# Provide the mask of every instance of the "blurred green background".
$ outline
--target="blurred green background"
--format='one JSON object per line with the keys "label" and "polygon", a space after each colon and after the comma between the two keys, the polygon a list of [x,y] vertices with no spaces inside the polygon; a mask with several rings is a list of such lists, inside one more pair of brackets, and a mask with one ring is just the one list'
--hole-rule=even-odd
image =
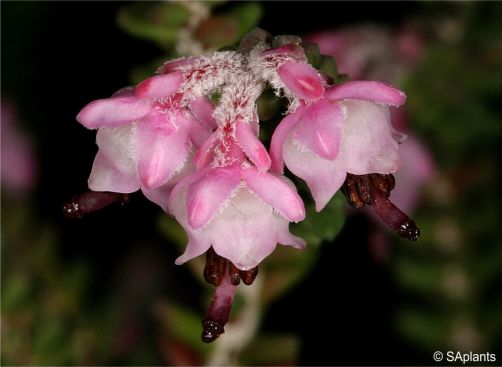
{"label": "blurred green background", "polygon": [[[502,275],[500,140],[502,133],[502,4],[497,2],[229,2],[1,2],[2,145],[1,272],[1,365],[187,365],[216,364],[267,365],[399,365],[433,364],[433,351],[492,352],[502,359]],[[410,153],[397,184],[423,234],[417,243],[407,242],[381,228],[369,213],[348,211],[343,196],[337,194],[323,214],[314,214],[307,190],[301,189],[310,210],[307,220],[293,229],[309,241],[307,251],[280,248],[261,266],[258,284],[240,292],[230,319],[245,334],[224,334],[213,346],[200,343],[200,324],[214,289],[202,282],[200,260],[180,267],[173,264],[185,244],[181,228],[137,192],[126,206],[116,205],[77,221],[64,218],[60,207],[74,195],[84,191],[95,153],[94,132],[83,129],[74,118],[83,105],[152,74],[164,60],[191,52],[203,52],[234,43],[256,25],[276,34],[299,34],[315,41],[325,30],[326,51],[331,47],[340,71],[349,73],[360,62],[358,78],[379,79],[399,86],[409,96],[404,110],[395,116],[399,127],[410,135],[409,143],[419,140],[422,153]],[[425,161],[434,167],[426,177],[417,175]],[[271,110],[275,117],[266,122],[265,132],[280,118],[279,110]],[[343,49],[332,45],[340,37],[347,41]]]}

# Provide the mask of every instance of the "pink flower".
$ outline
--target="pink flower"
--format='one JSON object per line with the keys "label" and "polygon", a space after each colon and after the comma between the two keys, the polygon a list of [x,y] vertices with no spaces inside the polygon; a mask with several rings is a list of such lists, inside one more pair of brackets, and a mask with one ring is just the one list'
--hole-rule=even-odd
{"label": "pink flower", "polygon": [[[119,91],[110,98],[94,101],[82,109],[76,119],[87,128],[98,128],[96,140],[99,150],[96,156],[89,179],[89,188],[94,191],[109,191],[121,193],[130,193],[141,189],[146,197],[166,209],[168,192],[175,182],[192,169],[188,163],[188,158],[193,146],[201,143],[209,134],[209,129],[201,124],[198,115],[179,105],[179,96],[176,92],[182,83],[182,74],[178,72],[149,78],[134,88],[127,88]],[[198,105],[208,106],[195,99],[195,110],[199,111]]]}
{"label": "pink flower", "polygon": [[347,82],[327,89],[324,98],[313,104],[300,106],[295,112],[284,118],[274,133],[271,144],[272,171],[282,172],[284,163],[296,175],[306,181],[316,202],[316,210],[320,211],[341,186],[345,180],[347,172],[359,175],[371,173],[393,173],[399,168],[398,143],[394,138],[387,105],[399,106],[405,102],[405,95],[401,91],[377,82]]}
{"label": "pink flower", "polygon": [[243,168],[238,164],[225,167],[206,168],[182,180],[173,190],[169,199],[169,210],[188,233],[189,241],[185,253],[175,261],[181,264],[205,252],[212,246],[217,254],[229,260],[239,269],[246,270],[254,268],[266,257],[272,253],[278,242],[298,248],[305,247],[305,241],[291,234],[288,229],[289,221],[298,222],[305,218],[305,210],[302,201],[291,183],[283,177],[261,172],[250,166]]}

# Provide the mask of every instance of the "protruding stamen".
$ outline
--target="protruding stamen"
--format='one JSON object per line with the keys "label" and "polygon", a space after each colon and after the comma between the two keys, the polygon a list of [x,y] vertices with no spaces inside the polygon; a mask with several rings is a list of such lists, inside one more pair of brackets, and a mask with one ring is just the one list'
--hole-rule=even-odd
{"label": "protruding stamen", "polygon": [[201,336],[201,340],[206,343],[210,343],[217,339],[220,335],[224,333],[224,327],[228,321],[236,289],[236,287],[231,284],[230,277],[226,271],[220,284],[217,288],[215,294],[212,299],[210,307],[202,323],[203,329]]}
{"label": "protruding stamen", "polygon": [[210,247],[206,254],[206,264],[204,270],[204,277],[207,282],[216,286],[219,286],[224,275],[226,265],[227,261],[222,257],[216,254],[216,253],[212,247]]}
{"label": "protruding stamen", "polygon": [[258,267],[255,267],[250,270],[246,271],[240,271],[240,277],[244,284],[249,285],[251,285],[254,281],[256,278],[258,274]]}
{"label": "protruding stamen", "polygon": [[113,192],[100,192],[90,191],[74,197],[71,202],[65,203],[63,206],[63,212],[66,217],[71,218],[80,218],[85,215],[104,208],[116,202],[120,202],[124,204],[128,202],[129,198],[128,194],[117,193]]}
{"label": "protruding stamen", "polygon": [[382,196],[376,195],[374,194],[373,206],[376,212],[382,220],[400,236],[409,240],[416,241],[420,235],[420,231],[416,225],[415,222],[399,209],[388,199]]}
{"label": "protruding stamen", "polygon": [[414,241],[418,239],[420,232],[414,221],[399,209],[388,199],[391,191],[395,185],[395,180],[392,174],[374,174],[360,175],[347,174],[347,178],[342,187],[342,192],[344,193],[349,204],[357,208],[361,208],[365,205],[372,205],[381,219],[401,237]]}

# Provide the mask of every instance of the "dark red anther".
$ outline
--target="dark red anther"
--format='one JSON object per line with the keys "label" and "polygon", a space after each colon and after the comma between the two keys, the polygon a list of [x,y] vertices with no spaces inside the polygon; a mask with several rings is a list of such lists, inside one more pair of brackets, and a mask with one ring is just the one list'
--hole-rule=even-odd
{"label": "dark red anther", "polygon": [[370,181],[370,176],[368,175],[362,175],[357,177],[356,183],[360,198],[363,200],[366,205],[371,205],[372,199],[371,197],[372,189]]}
{"label": "dark red anther", "polygon": [[74,197],[71,202],[65,203],[63,206],[63,212],[66,217],[71,218],[80,218],[85,215],[104,208],[116,202],[120,202],[124,204],[128,202],[129,198],[128,194],[117,193],[113,192],[100,192],[90,191]]}
{"label": "dark red anther", "polygon": [[351,174],[347,174],[346,180],[341,188],[342,191],[346,197],[348,203],[352,206],[356,208],[362,208],[365,204],[361,198],[357,189],[356,178],[357,176]]}
{"label": "dark red anther", "polygon": [[206,254],[206,264],[204,270],[204,277],[207,282],[216,286],[219,286],[224,275],[226,266],[227,260],[220,256],[216,254],[216,253],[212,247],[210,247]]}
{"label": "dark red anther", "polygon": [[254,281],[256,278],[258,274],[258,267],[255,267],[250,270],[246,271],[240,271],[240,277],[244,284],[249,285],[251,285]]}
{"label": "dark red anther", "polygon": [[237,267],[230,262],[229,263],[229,273],[231,284],[235,286],[239,285],[241,280],[240,271]]}
{"label": "dark red anther", "polygon": [[372,186],[374,188],[378,190],[383,196],[388,198],[390,195],[391,191],[394,187],[394,179],[393,175],[375,174],[370,174],[369,176],[371,180]]}

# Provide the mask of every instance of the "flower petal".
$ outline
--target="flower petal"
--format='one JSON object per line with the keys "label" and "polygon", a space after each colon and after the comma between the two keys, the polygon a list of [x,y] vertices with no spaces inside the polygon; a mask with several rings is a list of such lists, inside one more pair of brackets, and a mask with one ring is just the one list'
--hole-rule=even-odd
{"label": "flower petal", "polygon": [[277,48],[275,48],[267,49],[262,52],[261,51],[260,57],[261,57],[265,58],[270,56],[285,55],[290,55],[298,58],[303,57],[305,56],[304,51],[302,47],[296,44],[292,43],[289,43]]}
{"label": "flower petal", "polygon": [[375,103],[388,104],[386,105],[398,106],[403,105],[407,97],[403,92],[397,89],[380,82],[372,81],[349,81],[327,89],[325,98],[332,100],[355,99],[370,101]]}
{"label": "flower petal", "polygon": [[[165,116],[160,115],[158,116],[152,116],[148,119],[144,119],[138,123],[137,132],[135,136],[135,144],[138,160],[138,173],[143,186],[148,189],[152,189],[163,185],[177,171],[182,168],[187,156],[189,145],[187,141],[187,131],[183,128],[173,128],[173,125],[165,127],[165,125],[170,125]],[[162,122],[158,119],[165,119]]]}
{"label": "flower petal", "polygon": [[200,147],[207,141],[211,134],[211,132],[205,125],[201,124],[199,120],[196,119],[192,116],[188,117],[183,117],[183,123],[188,127],[188,131],[190,139],[196,147]]}
{"label": "flower petal", "polygon": [[172,190],[172,185],[168,184],[165,184],[161,186],[153,189],[142,188],[142,192],[147,199],[161,207],[166,214],[168,210],[168,202],[169,196]]}
{"label": "flower petal", "polygon": [[190,102],[190,109],[193,114],[201,123],[203,125],[212,130],[216,128],[217,124],[213,116],[214,108],[213,104],[209,100],[208,98],[204,97],[199,97]]}
{"label": "flower petal", "polygon": [[99,128],[95,138],[101,155],[120,171],[126,174],[124,175],[137,177],[137,166],[135,158],[133,140],[136,129],[136,124],[131,123],[120,127],[108,128]]}
{"label": "flower petal", "polygon": [[210,163],[213,157],[213,153],[214,153],[213,149],[218,141],[219,137],[219,132],[215,130],[206,140],[200,147],[197,151],[194,158],[195,167],[198,170],[204,167]]}
{"label": "flower petal", "polygon": [[255,193],[256,195],[290,221],[298,222],[305,219],[305,209],[302,200],[298,194],[293,190],[289,184],[279,177],[268,173],[261,173],[251,167],[241,171],[241,176],[251,191]]}
{"label": "flower petal", "polygon": [[304,249],[307,245],[306,241],[302,238],[289,233],[289,231],[283,231],[279,232],[278,242],[282,244],[282,245],[286,245],[291,246],[297,249]]}
{"label": "flower petal", "polygon": [[196,229],[203,226],[210,221],[212,217],[216,214],[219,208],[230,196],[232,192],[240,183],[240,175],[237,167],[226,167],[224,168],[215,168],[211,170],[203,177],[199,180],[191,184],[187,193],[187,200],[188,222],[192,228]]}
{"label": "flower petal", "polygon": [[133,97],[127,96],[125,97],[117,97],[97,100],[90,103],[83,108],[76,117],[77,121],[87,128],[92,129],[100,127],[113,127],[132,122],[146,115],[151,110],[151,106],[147,101]]}
{"label": "flower petal", "polygon": [[178,90],[181,85],[183,81],[183,74],[180,72],[175,72],[167,74],[160,75],[149,78],[145,80],[136,86],[135,90],[136,96],[141,97],[147,97],[164,98],[169,96]]}
{"label": "flower petal", "polygon": [[338,160],[347,172],[359,175],[373,173],[392,173],[399,169],[400,163],[400,159],[398,153],[398,144],[393,137],[389,114],[386,106],[379,105],[369,102],[357,100],[348,100],[338,102],[346,111],[342,131],[342,143]]}
{"label": "flower petal", "polygon": [[181,58],[165,62],[157,71],[158,74],[165,74],[182,69],[186,67],[191,66],[199,60],[197,57],[183,57],[185,58]]}
{"label": "flower petal", "polygon": [[294,112],[287,115],[279,124],[276,128],[272,136],[271,141],[270,147],[271,167],[271,171],[277,173],[282,174],[284,169],[283,148],[287,137],[291,130],[295,125],[302,115],[305,109],[305,105],[300,105]]}
{"label": "flower petal", "polygon": [[137,191],[140,186],[139,181],[136,175],[128,174],[120,170],[104,156],[102,152],[98,151],[94,161],[90,176],[88,180],[88,186],[91,191],[108,191],[122,193],[129,193]]}
{"label": "flower petal", "polygon": [[196,238],[189,233],[188,232],[188,236],[189,240],[185,252],[175,260],[175,265],[180,265],[190,260],[203,254],[208,250],[210,246],[210,242],[206,240]]}
{"label": "flower petal", "polygon": [[251,126],[240,120],[236,122],[236,134],[237,142],[242,148],[244,152],[248,157],[253,164],[261,171],[268,171],[271,164],[271,160],[265,147],[264,146],[252,130]]}
{"label": "flower petal", "polygon": [[308,107],[296,125],[293,131],[295,139],[312,151],[324,158],[332,160],[335,159],[339,152],[341,136],[341,127],[343,119],[343,110],[338,104],[327,100],[323,100]]}
{"label": "flower petal", "polygon": [[316,203],[316,212],[321,211],[344,182],[346,175],[345,168],[340,164],[339,159],[332,160],[328,160],[301,146],[291,135],[284,146],[284,159],[288,168],[292,173],[306,181],[309,188]]}
{"label": "flower petal", "polygon": [[264,258],[272,253],[277,244],[278,233],[282,231],[288,231],[288,221],[281,216],[274,214],[272,208],[253,194],[245,187],[241,187],[237,193],[231,198],[231,202],[203,230],[205,235],[210,241],[217,254],[228,259],[237,267],[242,270],[248,270],[258,265]]}
{"label": "flower petal", "polygon": [[303,62],[286,62],[278,69],[278,73],[284,84],[290,91],[302,99],[318,99],[323,95],[324,89],[321,78],[316,70],[308,64]]}

